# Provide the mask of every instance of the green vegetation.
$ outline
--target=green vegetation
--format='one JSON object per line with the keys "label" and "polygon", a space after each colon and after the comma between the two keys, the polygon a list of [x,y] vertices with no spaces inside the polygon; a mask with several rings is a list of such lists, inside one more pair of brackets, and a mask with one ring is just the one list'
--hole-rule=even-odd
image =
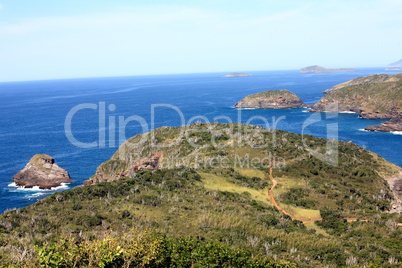
{"label": "green vegetation", "polygon": [[[338,166],[333,166],[314,157],[313,151],[325,152],[328,140],[279,131],[273,131],[253,126],[230,124],[195,124],[184,128],[162,128],[150,133],[134,137],[124,144],[113,157],[98,168],[97,176],[123,172],[130,176],[54,194],[26,208],[8,211],[0,216],[0,266],[45,267],[232,267],[310,267],[359,265],[369,267],[395,267],[397,260],[402,261],[402,231],[398,224],[402,222],[401,215],[387,213],[394,197],[383,177],[392,176],[398,170],[379,156],[349,142],[339,142]],[[160,169],[129,172],[138,159],[163,151]],[[273,192],[278,204],[291,214],[292,218],[277,210],[271,202],[268,192],[272,185],[267,173],[273,165],[273,176],[279,182]],[[302,138],[309,149],[302,146]]]}
{"label": "green vegetation", "polygon": [[296,101],[300,101],[300,99],[293,93],[288,90],[284,89],[280,90],[270,90],[262,92],[261,92],[247,96],[244,100],[246,102],[254,99],[261,98],[271,99],[279,97],[282,97],[290,101],[292,100]]}

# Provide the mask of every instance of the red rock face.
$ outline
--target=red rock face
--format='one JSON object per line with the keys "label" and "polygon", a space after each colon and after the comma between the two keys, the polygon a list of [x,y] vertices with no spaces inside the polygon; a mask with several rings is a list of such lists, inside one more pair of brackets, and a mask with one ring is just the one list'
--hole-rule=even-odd
{"label": "red rock face", "polygon": [[390,111],[391,120],[390,118],[390,120],[383,123],[379,126],[369,126],[365,128],[365,130],[372,131],[391,132],[398,131],[402,131],[402,113],[399,113],[397,108],[396,107]]}
{"label": "red rock face", "polygon": [[88,180],[84,181],[84,186],[93,185],[98,183],[111,181],[126,177],[134,176],[136,172],[144,170],[152,170],[159,169],[163,158],[163,152],[159,152],[148,157],[144,157],[140,158],[132,165],[127,167],[126,169],[117,171],[112,174],[107,174],[107,172],[103,172],[98,166],[98,168],[94,177]]}
{"label": "red rock face", "polygon": [[12,177],[12,179],[16,184],[18,186],[23,186],[26,188],[31,188],[38,185],[40,189],[49,189],[53,187],[57,187],[61,185],[61,183],[71,183],[73,182],[66,170],[62,168],[57,165],[52,157],[45,155],[35,155],[25,167]]}

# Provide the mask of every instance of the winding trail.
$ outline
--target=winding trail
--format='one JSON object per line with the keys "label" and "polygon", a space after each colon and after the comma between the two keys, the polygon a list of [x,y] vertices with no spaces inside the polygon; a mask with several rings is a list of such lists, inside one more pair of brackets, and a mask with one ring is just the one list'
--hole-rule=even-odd
{"label": "winding trail", "polygon": [[[286,215],[290,216],[292,219],[293,221],[293,218],[287,211],[283,209],[279,206],[274,198],[273,194],[273,190],[278,183],[277,180],[274,179],[272,175],[272,166],[270,169],[269,177],[273,183],[273,185],[269,191],[268,192],[272,202],[277,209]],[[348,223],[349,222],[353,222],[358,220],[354,218],[353,218],[347,218]],[[309,223],[313,223],[316,221],[314,220],[310,220],[308,221],[303,221],[304,224]],[[362,222],[368,222],[368,220],[359,220]],[[397,223],[398,226],[402,226],[402,223]]]}
{"label": "winding trail", "polygon": [[273,190],[276,185],[279,184],[276,182],[278,181],[274,179],[272,175],[272,168],[271,166],[269,176],[272,182],[273,182],[273,186],[271,188],[268,192],[268,193],[270,197],[272,202],[277,209],[286,215],[290,216],[293,220],[293,217],[286,211],[279,206],[274,198],[273,194]]}

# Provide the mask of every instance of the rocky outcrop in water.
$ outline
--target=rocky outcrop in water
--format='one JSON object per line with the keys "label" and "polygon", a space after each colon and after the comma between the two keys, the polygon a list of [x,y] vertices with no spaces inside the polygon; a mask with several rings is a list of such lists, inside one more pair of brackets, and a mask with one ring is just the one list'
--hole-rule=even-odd
{"label": "rocky outcrop in water", "polygon": [[18,186],[23,186],[26,188],[31,188],[38,185],[40,189],[49,189],[53,187],[57,187],[61,185],[61,183],[71,183],[73,182],[66,170],[58,166],[55,162],[54,158],[44,154],[35,154],[31,159],[27,165],[14,176],[13,175],[12,179],[16,184]]}
{"label": "rocky outcrop in water", "polygon": [[270,108],[277,109],[288,108],[307,107],[308,105],[301,101],[296,95],[291,92],[287,90],[269,90],[271,91],[266,91],[250,95],[246,97],[234,105],[235,108]]}

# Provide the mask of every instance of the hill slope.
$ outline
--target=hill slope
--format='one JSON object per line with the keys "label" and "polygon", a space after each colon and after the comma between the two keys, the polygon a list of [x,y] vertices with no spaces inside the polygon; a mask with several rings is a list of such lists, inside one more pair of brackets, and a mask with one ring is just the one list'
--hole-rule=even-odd
{"label": "hill slope", "polygon": [[311,106],[311,111],[352,111],[358,113],[362,118],[373,119],[388,119],[392,118],[394,113],[401,113],[402,105],[402,74],[390,75],[380,74],[382,75],[373,75],[357,78],[339,85],[335,86],[332,90],[328,91],[328,94],[321,98],[319,102]]}
{"label": "hill slope", "polygon": [[[385,180],[401,174],[400,168],[387,162],[379,156],[349,142],[338,142],[338,165],[329,165],[336,143],[323,139],[276,130],[267,130],[260,127],[235,124],[198,124],[173,128],[160,128],[146,134],[135,136],[122,145],[110,160],[100,165],[89,186],[79,187],[50,196],[24,209],[9,211],[0,216],[0,263],[4,265],[23,260],[29,266],[35,266],[49,259],[59,261],[62,257],[86,264],[87,259],[99,262],[98,256],[111,256],[106,260],[118,267],[130,261],[136,266],[155,267],[227,266],[232,267],[288,267],[286,263],[278,263],[281,258],[302,267],[341,266],[352,264],[373,264],[386,267],[393,261],[402,259],[399,223],[402,219],[399,215],[386,213],[397,200]],[[272,197],[290,216],[275,208]],[[268,173],[273,166],[272,177],[278,184],[274,187]],[[333,152],[321,157],[316,153],[323,153],[329,148]],[[103,255],[95,254],[95,250],[102,250]],[[366,220],[346,222],[358,218]]]}

